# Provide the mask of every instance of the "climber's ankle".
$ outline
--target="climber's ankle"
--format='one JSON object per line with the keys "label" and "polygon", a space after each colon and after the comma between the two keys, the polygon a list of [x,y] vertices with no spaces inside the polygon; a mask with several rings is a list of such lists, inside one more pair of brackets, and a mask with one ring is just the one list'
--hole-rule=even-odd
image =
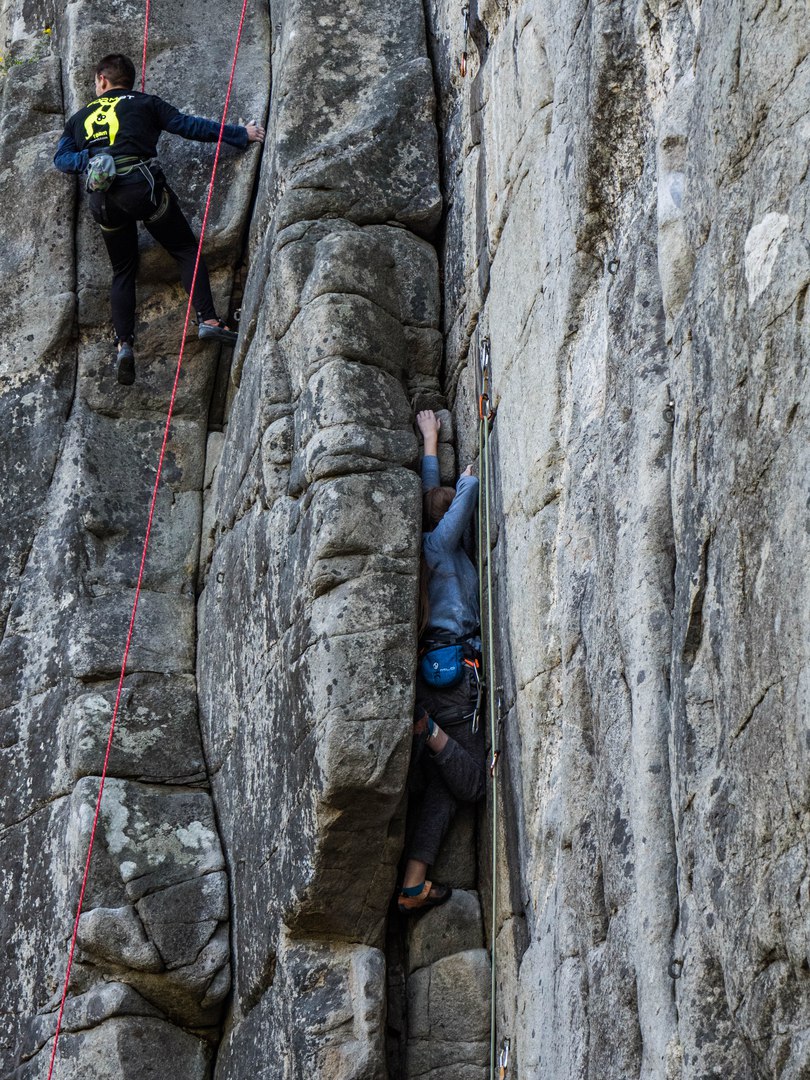
{"label": "climber's ankle", "polygon": [[426,863],[419,860],[409,859],[406,865],[403,877],[403,888],[410,889],[418,885],[421,888],[424,884],[428,867]]}

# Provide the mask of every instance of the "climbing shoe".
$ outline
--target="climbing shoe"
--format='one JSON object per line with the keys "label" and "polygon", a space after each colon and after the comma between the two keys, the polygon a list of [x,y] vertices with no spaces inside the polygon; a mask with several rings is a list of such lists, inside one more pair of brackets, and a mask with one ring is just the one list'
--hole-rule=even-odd
{"label": "climbing shoe", "polygon": [[203,340],[212,340],[232,345],[236,343],[238,335],[236,331],[229,329],[223,321],[219,320],[218,325],[210,325],[204,322],[200,322],[198,330],[198,337]]}
{"label": "climbing shoe", "polygon": [[135,382],[135,374],[134,353],[132,345],[127,342],[125,342],[120,345],[118,352],[117,371],[117,380],[121,385],[130,386]]}
{"label": "climbing shoe", "polygon": [[[421,887],[417,886],[412,889],[401,889],[398,899],[399,911],[405,915],[417,915],[445,903],[452,894],[452,888],[425,881]],[[408,895],[418,889],[415,895]]]}

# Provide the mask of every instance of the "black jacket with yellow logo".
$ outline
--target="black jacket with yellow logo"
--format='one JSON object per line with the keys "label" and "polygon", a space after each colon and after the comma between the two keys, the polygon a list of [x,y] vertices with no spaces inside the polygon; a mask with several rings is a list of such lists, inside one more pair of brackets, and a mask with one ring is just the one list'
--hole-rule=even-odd
{"label": "black jacket with yellow logo", "polygon": [[[82,172],[96,153],[107,152],[117,158],[134,157],[145,160],[155,156],[160,133],[165,131],[198,141],[218,141],[220,125],[213,121],[183,113],[159,97],[125,89],[112,89],[77,112],[68,120],[54,156],[54,165],[63,172]],[[222,141],[244,149],[248,142],[247,130],[244,126],[225,125]]]}

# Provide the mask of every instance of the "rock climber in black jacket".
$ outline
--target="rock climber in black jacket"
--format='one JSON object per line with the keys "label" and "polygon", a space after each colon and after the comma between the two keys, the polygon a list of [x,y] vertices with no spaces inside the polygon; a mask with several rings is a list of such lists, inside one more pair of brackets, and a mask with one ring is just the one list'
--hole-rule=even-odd
{"label": "rock climber in black jacket", "polygon": [[[100,225],[113,270],[111,304],[118,359],[117,380],[127,386],[134,382],[135,281],[138,261],[137,221],[142,221],[150,233],[178,262],[184,287],[190,293],[198,242],[155,158],[159,135],[164,131],[197,141],[218,141],[219,123],[183,113],[158,97],[133,90],[136,69],[129,58],[119,53],[103,57],[95,69],[96,98],[68,120],[53,159],[57,168],[66,173],[86,173],[92,215]],[[193,298],[199,324],[198,337],[233,344],[238,336],[216,316],[206,264],[200,259]],[[252,122],[246,126],[224,125],[223,141],[241,149],[264,140],[265,130]]]}

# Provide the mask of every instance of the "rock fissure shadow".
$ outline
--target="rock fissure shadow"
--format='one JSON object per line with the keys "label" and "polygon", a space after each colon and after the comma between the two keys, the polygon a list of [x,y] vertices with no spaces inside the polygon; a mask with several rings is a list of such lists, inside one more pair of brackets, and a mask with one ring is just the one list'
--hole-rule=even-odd
{"label": "rock fissure shadow", "polygon": [[[461,804],[429,875],[431,879],[454,887],[450,902],[414,920],[399,914],[395,899],[390,905],[386,941],[387,975],[387,1002],[386,1051],[390,1080],[407,1080],[418,1061],[427,1069],[438,1053],[446,1066],[467,1067],[476,1076],[489,1062],[491,909],[492,905],[491,803],[492,785],[488,777],[486,799],[477,806]],[[516,803],[509,764],[510,753],[519,752],[519,736],[509,734],[506,724],[514,705],[514,693],[502,705],[505,721],[500,740],[498,800],[501,822],[508,818],[499,836],[497,934],[509,924],[508,962],[516,968],[529,942],[526,921],[515,871],[519,866],[519,835],[513,812]],[[511,685],[512,673],[504,649],[504,635],[498,632],[495,648],[497,694],[504,699],[503,686]],[[480,720],[487,728],[487,763],[492,755],[486,699]],[[491,552],[494,560],[500,555],[496,541]]]}

